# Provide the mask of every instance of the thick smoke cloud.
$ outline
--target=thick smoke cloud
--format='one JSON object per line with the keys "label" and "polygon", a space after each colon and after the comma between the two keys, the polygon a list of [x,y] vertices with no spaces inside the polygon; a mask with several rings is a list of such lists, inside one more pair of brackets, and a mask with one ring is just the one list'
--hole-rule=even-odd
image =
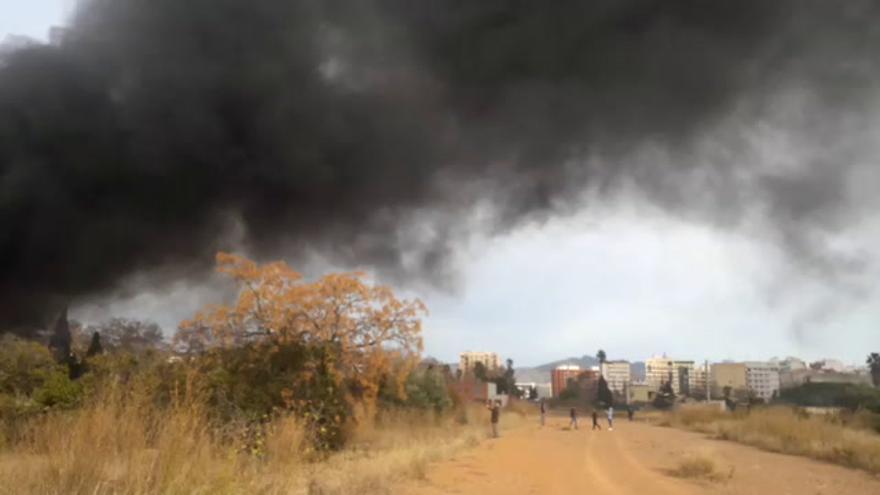
{"label": "thick smoke cloud", "polygon": [[[838,264],[815,238],[844,227],[852,206],[847,179],[864,164],[847,149],[778,169],[756,155],[742,131],[765,125],[836,142],[841,119],[871,120],[864,102],[877,94],[877,2],[765,1],[718,2],[649,0],[579,1],[487,0],[483,1],[93,0],[82,9],[61,46],[30,46],[7,55],[0,71],[0,327],[42,324],[48,307],[81,296],[112,289],[127,274],[164,269],[174,278],[198,275],[210,264],[213,251],[227,246],[229,229],[240,228],[251,252],[317,249],[330,256],[412,276],[442,272],[460,231],[455,221],[479,201],[491,201],[496,207],[495,229],[502,231],[524,220],[566,209],[587,189],[606,194],[630,189],[671,211],[732,226],[751,214],[762,215],[773,238],[811,265]],[[420,240],[400,233],[425,216],[419,212],[436,212],[437,221]],[[803,95],[793,115],[776,100],[793,92]]]}

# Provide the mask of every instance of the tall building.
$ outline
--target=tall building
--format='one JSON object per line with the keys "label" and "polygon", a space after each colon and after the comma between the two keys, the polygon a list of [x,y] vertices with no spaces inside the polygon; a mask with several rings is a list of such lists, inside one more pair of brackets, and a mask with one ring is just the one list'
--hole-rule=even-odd
{"label": "tall building", "polygon": [[691,379],[691,384],[690,391],[692,396],[702,398],[706,397],[709,384],[709,367],[707,363],[703,364],[695,365]]}
{"label": "tall building", "polygon": [[467,351],[460,354],[459,368],[463,374],[473,373],[474,369],[479,362],[489,371],[497,369],[501,367],[499,358],[497,354],[493,352],[473,352]]}
{"label": "tall building", "polygon": [[658,390],[662,384],[671,381],[672,387],[676,395],[681,396],[690,394],[691,377],[694,369],[694,361],[676,360],[664,357],[652,357],[646,361],[646,380],[649,385]]}
{"label": "tall building", "polygon": [[551,372],[551,390],[553,398],[558,398],[562,392],[567,388],[569,380],[576,381],[578,376],[581,372],[580,366],[575,365],[564,365],[558,366]]}
{"label": "tall building", "polygon": [[749,392],[755,396],[768,401],[773,398],[779,393],[780,383],[779,366],[773,363],[763,362],[747,362],[743,363],[746,371],[746,385]]}
{"label": "tall building", "polygon": [[606,361],[600,365],[600,372],[605,379],[611,391],[621,394],[625,393],[627,388],[631,382],[631,366],[628,361],[620,360],[615,361]]}
{"label": "tall building", "polygon": [[747,391],[747,379],[746,366],[742,363],[736,363],[726,362],[724,363],[716,363],[711,366],[710,373],[710,383],[713,397],[720,398],[724,397],[724,391],[728,387],[731,396],[743,394]]}

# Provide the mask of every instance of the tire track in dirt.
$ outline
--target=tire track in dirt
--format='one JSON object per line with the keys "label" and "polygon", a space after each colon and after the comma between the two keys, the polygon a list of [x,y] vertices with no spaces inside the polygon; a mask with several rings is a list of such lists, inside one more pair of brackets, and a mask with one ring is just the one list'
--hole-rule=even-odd
{"label": "tire track in dirt", "polygon": [[589,442],[584,458],[585,471],[589,473],[592,481],[594,493],[606,494],[635,493],[645,493],[649,490],[652,495],[687,495],[700,493],[687,484],[669,479],[657,469],[650,468],[634,457],[629,450],[621,447],[622,436],[629,440],[636,435],[631,429],[631,425],[626,425],[614,431],[603,430],[594,434],[594,440]]}

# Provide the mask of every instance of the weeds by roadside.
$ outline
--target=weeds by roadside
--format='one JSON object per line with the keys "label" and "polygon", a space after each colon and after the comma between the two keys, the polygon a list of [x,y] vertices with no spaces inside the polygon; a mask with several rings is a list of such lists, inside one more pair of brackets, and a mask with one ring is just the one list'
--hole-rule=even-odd
{"label": "weeds by roadside", "polygon": [[[425,478],[429,463],[451,456],[460,449],[472,447],[488,435],[485,411],[475,408],[442,415],[412,410],[390,411],[380,415],[377,421],[356,425],[351,442],[339,452],[320,457],[310,456],[302,425],[293,417],[277,418],[266,425],[265,433],[255,438],[244,425],[232,426],[220,433],[213,429],[205,412],[193,404],[160,410],[134,406],[119,401],[105,400],[76,410],[49,414],[31,422],[19,441],[0,452],[0,494],[161,494],[220,493],[359,495],[388,493],[394,482],[409,478]],[[521,420],[519,414],[506,414],[502,419],[509,427]]]}
{"label": "weeds by roadside", "polygon": [[680,428],[705,433],[715,438],[733,441],[775,452],[809,457],[850,467],[862,469],[874,474],[880,474],[880,437],[869,426],[873,424],[872,418],[866,418],[864,413],[851,414],[811,415],[797,409],[784,407],[756,408],[749,412],[743,411],[729,413],[713,408],[686,408],[654,418],[655,424]]}

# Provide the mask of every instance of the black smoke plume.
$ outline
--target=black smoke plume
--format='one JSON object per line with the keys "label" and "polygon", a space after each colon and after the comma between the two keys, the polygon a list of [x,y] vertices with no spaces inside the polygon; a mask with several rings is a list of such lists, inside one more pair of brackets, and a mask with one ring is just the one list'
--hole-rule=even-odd
{"label": "black smoke plume", "polygon": [[[495,204],[497,230],[571,207],[586,189],[608,195],[626,188],[672,211],[734,226],[755,210],[768,222],[770,235],[812,264],[837,263],[815,239],[844,227],[851,205],[847,181],[860,159],[840,145],[842,118],[870,119],[863,103],[877,94],[878,2],[639,0],[373,0],[94,0],[84,3],[60,46],[31,46],[8,53],[0,66],[0,328],[42,323],[50,307],[72,298],[110,290],[126,275],[170,267],[185,275],[204,270],[232,225],[239,227],[251,252],[317,249],[339,259],[417,275],[441,271],[459,233],[455,222],[480,200]],[[759,133],[762,125],[792,128],[829,152],[815,161],[771,173],[742,137],[744,128]],[[405,239],[400,228],[417,219],[428,222],[439,217],[426,239]],[[790,94],[803,95],[803,113],[790,117],[777,106]]]}

